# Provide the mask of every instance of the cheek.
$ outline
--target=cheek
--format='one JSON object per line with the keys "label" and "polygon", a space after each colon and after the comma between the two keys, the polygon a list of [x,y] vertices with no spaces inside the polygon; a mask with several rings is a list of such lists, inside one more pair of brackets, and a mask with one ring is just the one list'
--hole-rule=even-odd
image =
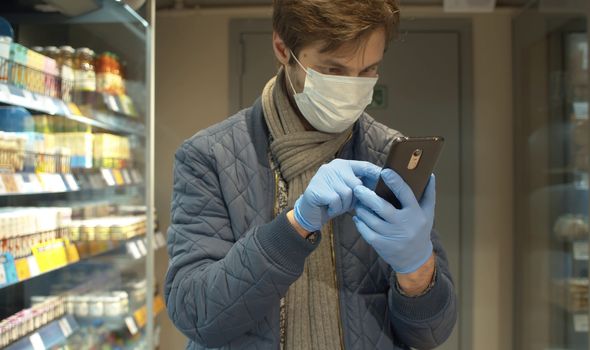
{"label": "cheek", "polygon": [[302,92],[304,88],[305,83],[306,73],[301,69],[297,69],[296,71],[295,69],[296,74],[296,78],[295,87],[296,88],[298,92]]}
{"label": "cheek", "polygon": [[290,66],[287,71],[287,72],[296,91],[296,93],[300,93],[303,91],[305,80],[306,74],[302,69],[298,69],[298,67],[292,66]]}

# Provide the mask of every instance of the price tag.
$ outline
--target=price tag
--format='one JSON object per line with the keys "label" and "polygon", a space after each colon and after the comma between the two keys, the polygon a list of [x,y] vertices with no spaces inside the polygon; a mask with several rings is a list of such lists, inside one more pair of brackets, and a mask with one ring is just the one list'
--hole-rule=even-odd
{"label": "price tag", "polygon": [[7,193],[7,190],[1,177],[0,178],[0,194],[4,194]]}
{"label": "price tag", "polygon": [[20,179],[16,178],[17,187],[21,188],[20,192],[23,193],[35,193],[32,183],[31,183],[29,174],[20,174]]}
{"label": "price tag", "polygon": [[133,335],[137,334],[138,330],[137,325],[136,326],[134,319],[131,317],[129,316],[125,318],[125,322],[129,331]]}
{"label": "price tag", "polygon": [[0,254],[0,272],[1,278],[3,282],[0,281],[0,285],[5,284],[11,284],[17,282],[18,278],[13,256],[8,252]]}
{"label": "price tag", "polygon": [[156,244],[158,248],[162,247],[166,245],[166,241],[162,233],[161,232],[157,232],[155,236]]}
{"label": "price tag", "polygon": [[67,319],[68,318],[62,318],[62,319],[58,321],[59,326],[65,338],[69,337],[73,332],[70,325]]}
{"label": "price tag", "polygon": [[9,103],[13,104],[27,107],[31,107],[30,105],[30,101],[28,101],[28,96],[26,96],[24,92],[20,89],[12,86],[8,86],[8,87],[10,94]]}
{"label": "price tag", "polygon": [[147,254],[147,249],[145,244],[143,240],[137,240],[137,245],[140,252],[142,256],[148,255]]}
{"label": "price tag", "polygon": [[38,101],[36,101],[32,93],[26,90],[22,90],[22,94],[24,97],[21,101],[21,105],[25,107],[31,108],[37,110],[38,110],[44,106],[39,105]]}
{"label": "price tag", "polygon": [[137,116],[137,112],[133,103],[133,102],[129,96],[125,95],[119,95],[119,99],[121,103],[124,113],[131,116]]}
{"label": "price tag", "polygon": [[56,106],[56,113],[54,114],[64,115],[68,116],[70,112],[67,105],[61,100],[52,100],[52,101]]}
{"label": "price tag", "polygon": [[59,107],[57,105],[54,101],[54,99],[49,97],[43,96],[42,99],[44,107],[45,105],[45,110],[50,114],[54,115],[59,111]]}
{"label": "price tag", "polygon": [[127,250],[130,255],[135,259],[139,259],[142,256],[135,242],[129,242],[125,245],[127,245]]}
{"label": "price tag", "polygon": [[16,185],[16,192],[19,193],[28,193],[27,189],[28,190],[26,185],[22,174],[17,173],[13,175],[14,181]]}
{"label": "price tag", "polygon": [[159,295],[154,298],[154,308],[153,306],[154,311],[154,315],[157,315],[165,309],[165,304],[163,299],[161,295]]}
{"label": "price tag", "polygon": [[584,120],[588,119],[589,111],[589,103],[587,102],[574,102],[573,105],[574,114],[576,119],[579,120]]}
{"label": "price tag", "polygon": [[17,185],[13,176],[13,174],[1,174],[2,181],[5,187],[6,192],[9,193],[17,193]]}
{"label": "price tag", "polygon": [[120,186],[125,184],[125,182],[122,175],[120,170],[116,169],[112,169],[112,173],[114,177],[116,184]]}
{"label": "price tag", "polygon": [[68,103],[67,108],[68,106],[68,109],[72,115],[80,116],[84,115],[81,112],[79,108],[76,104],[72,103]]}
{"label": "price tag", "polygon": [[39,333],[35,333],[29,337],[29,339],[32,345],[34,350],[45,350],[46,348],[41,337]]}
{"label": "price tag", "polygon": [[67,187],[62,178],[59,174],[50,174],[51,181],[52,187],[54,192],[63,192],[67,191]]}
{"label": "price tag", "polygon": [[31,277],[31,274],[29,269],[29,265],[26,258],[22,258],[15,260],[15,265],[17,273],[18,280],[21,281],[25,280]]}
{"label": "price tag", "polygon": [[116,185],[116,183],[112,173],[111,173],[110,169],[102,168],[101,171],[101,173],[108,186],[112,186]]}
{"label": "price tag", "polygon": [[125,184],[129,184],[133,183],[133,180],[132,180],[128,170],[126,169],[122,169],[121,172],[122,175],[124,180]]}
{"label": "price tag", "polygon": [[584,241],[577,241],[573,243],[573,251],[574,259],[576,260],[580,260],[587,261],[589,258],[589,243]]}
{"label": "price tag", "polygon": [[111,95],[108,95],[107,100],[108,100],[108,104],[110,109],[115,112],[120,112],[120,109],[116,100],[115,96]]}
{"label": "price tag", "polygon": [[67,259],[68,263],[72,263],[76,262],[80,260],[79,253],[75,245],[70,243],[70,241],[66,239],[65,242]]}
{"label": "price tag", "polygon": [[64,266],[68,263],[64,240],[62,239],[58,239],[45,243],[41,243],[36,245],[32,247],[32,251],[39,266],[40,271],[45,272]]}
{"label": "price tag", "polygon": [[38,173],[38,176],[45,192],[57,192],[57,190],[54,183],[54,180],[51,173]]}
{"label": "price tag", "polygon": [[65,174],[64,177],[66,183],[71,192],[72,191],[78,191],[79,189],[79,187],[73,175],[71,174]]}
{"label": "price tag", "polygon": [[573,318],[574,328],[575,332],[588,332],[589,330],[589,324],[588,315],[584,314],[577,314],[573,316]]}
{"label": "price tag", "polygon": [[0,101],[6,103],[10,103],[10,92],[8,88],[5,84],[0,84]]}
{"label": "price tag", "polygon": [[134,181],[134,183],[139,184],[143,182],[143,178],[141,174],[137,169],[133,169],[131,172],[131,175]]}
{"label": "price tag", "polygon": [[155,347],[159,349],[160,341],[161,327],[160,329],[159,325],[155,330],[154,339]]}
{"label": "price tag", "polygon": [[30,255],[32,256],[27,257],[27,261],[29,269],[30,275],[32,277],[38,276],[41,273],[37,261],[34,256]]}
{"label": "price tag", "polygon": [[0,286],[7,284],[7,278],[5,269],[3,264],[0,264]]}
{"label": "price tag", "polygon": [[144,327],[147,322],[147,308],[148,307],[144,306],[134,312],[134,318],[138,327]]}
{"label": "price tag", "polygon": [[22,174],[22,176],[25,186],[25,191],[28,193],[36,193],[43,192],[43,188],[36,174],[32,173],[27,173],[29,174]]}

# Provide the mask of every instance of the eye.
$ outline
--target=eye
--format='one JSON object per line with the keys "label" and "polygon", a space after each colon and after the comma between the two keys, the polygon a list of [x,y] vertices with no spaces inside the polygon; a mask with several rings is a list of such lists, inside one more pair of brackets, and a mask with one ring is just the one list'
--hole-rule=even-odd
{"label": "eye", "polygon": [[335,67],[329,67],[327,70],[328,74],[335,75],[342,75],[342,69]]}
{"label": "eye", "polygon": [[361,72],[361,76],[374,76],[376,75],[378,70],[378,66],[372,66],[374,67],[370,67]]}

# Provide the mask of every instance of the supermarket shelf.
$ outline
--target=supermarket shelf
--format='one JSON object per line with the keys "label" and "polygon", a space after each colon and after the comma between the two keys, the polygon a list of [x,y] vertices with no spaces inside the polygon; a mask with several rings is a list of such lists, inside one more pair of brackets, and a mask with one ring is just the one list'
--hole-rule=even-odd
{"label": "supermarket shelf", "polygon": [[[0,174],[0,198],[5,197],[40,195],[83,192],[102,191],[108,189],[117,189],[139,187],[144,185],[141,178],[132,180],[129,178],[128,183],[124,184],[117,183],[111,169],[101,169],[101,174],[91,175],[94,176],[102,177],[102,181],[107,185],[102,187],[87,187],[81,188],[77,181],[72,174],[23,173],[9,174]],[[47,188],[52,188],[56,190],[47,190]]]}
{"label": "supermarket shelf", "polygon": [[[71,266],[78,263],[90,260],[106,253],[112,252],[121,247],[126,246],[126,253],[130,255],[133,259],[139,259],[143,257],[147,254],[145,239],[146,239],[144,234],[139,237],[134,237],[127,240],[113,241],[114,240],[104,241],[99,241],[83,242],[86,243],[94,243],[87,247],[88,253],[80,256],[79,260],[69,263],[47,271],[40,272],[36,262],[33,256],[27,257],[27,261],[31,275],[27,278],[25,278],[5,284],[0,285],[0,291],[4,288],[27,281],[42,275]],[[165,239],[163,237],[162,233],[158,232],[157,231],[154,246],[154,250],[159,249],[166,245]]]}
{"label": "supermarket shelf", "polygon": [[23,89],[4,83],[0,83],[0,103],[23,107],[35,111],[51,115],[59,115],[78,122],[113,132],[131,134],[145,138],[145,125],[138,121],[128,118],[101,112],[94,112],[92,117],[81,115],[78,107],[71,103],[68,104],[61,100],[33,93]]}
{"label": "supermarket shelf", "polygon": [[9,345],[4,349],[9,350],[49,349],[64,343],[70,335],[77,331],[80,327],[77,321],[72,316],[68,315],[50,322],[34,332]]}
{"label": "supermarket shelf", "polygon": [[107,186],[99,188],[92,188],[75,190],[57,191],[46,191],[36,192],[14,193],[0,193],[0,198],[5,197],[30,196],[37,195],[65,194],[63,193],[79,193],[99,191],[103,191],[109,189],[118,189],[135,188],[139,188],[145,185],[143,184],[127,184],[129,185],[111,186]]}
{"label": "supermarket shelf", "polygon": [[[109,330],[114,330],[127,329],[131,335],[135,335],[146,325],[148,312],[147,311],[147,306],[143,304],[143,306],[127,314],[120,316],[113,316],[109,317],[105,316],[99,317],[78,317],[78,320],[81,326],[90,325],[98,320],[103,321]],[[165,308],[165,304],[161,295],[156,295],[154,298],[153,313],[155,319]]]}

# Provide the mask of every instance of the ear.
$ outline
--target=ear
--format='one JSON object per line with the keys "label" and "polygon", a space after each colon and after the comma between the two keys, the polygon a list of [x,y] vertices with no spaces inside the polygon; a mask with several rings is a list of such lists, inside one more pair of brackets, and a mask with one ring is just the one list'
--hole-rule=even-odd
{"label": "ear", "polygon": [[278,61],[283,65],[288,65],[290,56],[290,51],[287,47],[282,39],[277,33],[273,31],[272,40],[273,50]]}

